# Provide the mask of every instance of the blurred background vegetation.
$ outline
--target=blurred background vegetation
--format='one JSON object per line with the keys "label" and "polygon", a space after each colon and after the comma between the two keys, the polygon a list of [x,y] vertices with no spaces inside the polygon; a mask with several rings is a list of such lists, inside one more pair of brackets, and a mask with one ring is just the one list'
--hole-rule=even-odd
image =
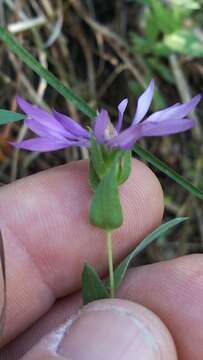
{"label": "blurred background vegetation", "polygon": [[[28,50],[46,67],[94,108],[104,107],[108,109],[113,120],[117,119],[116,106],[123,97],[130,98],[126,116],[126,124],[130,121],[135,110],[137,96],[144,90],[152,77],[156,80],[156,92],[151,110],[155,111],[178,101],[184,102],[203,90],[203,0],[55,0],[0,0],[0,21],[18,40]],[[203,252],[203,209],[201,201],[197,200],[167,177],[157,172],[159,178],[164,190],[166,207],[165,220],[178,216],[189,216],[190,220],[180,227],[178,231],[164,238],[160,238],[156,244],[151,246],[139,260],[139,263],[151,262],[195,252]],[[0,107],[16,111],[15,97],[17,93],[29,100],[46,108],[54,107],[60,111],[68,114],[83,124],[88,124],[88,119],[79,113],[72,105],[68,103],[13,55],[4,44],[0,42]],[[45,169],[71,161],[88,157],[87,150],[74,148],[44,154],[13,150],[6,141],[13,139],[23,139],[29,135],[26,127],[19,123],[9,124],[1,128],[0,137],[0,181],[2,185]],[[190,132],[163,138],[154,138],[143,140],[141,144],[198,187],[203,188],[203,102],[193,116],[198,119],[198,126]]]}

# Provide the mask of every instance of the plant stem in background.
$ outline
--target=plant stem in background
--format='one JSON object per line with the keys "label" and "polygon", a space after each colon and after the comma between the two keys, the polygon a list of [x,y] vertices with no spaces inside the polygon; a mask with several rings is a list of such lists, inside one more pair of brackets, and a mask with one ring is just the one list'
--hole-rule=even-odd
{"label": "plant stem in background", "polygon": [[113,268],[113,262],[112,245],[112,231],[107,231],[107,244],[108,262],[109,271],[110,289],[110,297],[113,298],[114,298],[115,292],[114,275]]}

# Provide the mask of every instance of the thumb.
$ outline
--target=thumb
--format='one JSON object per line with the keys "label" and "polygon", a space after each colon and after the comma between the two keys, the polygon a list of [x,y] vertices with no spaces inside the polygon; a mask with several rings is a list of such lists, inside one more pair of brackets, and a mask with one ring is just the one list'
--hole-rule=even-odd
{"label": "thumb", "polygon": [[140,305],[124,300],[115,299],[111,300],[104,300],[96,301],[85,306],[74,320],[67,322],[67,324],[44,339],[23,358],[25,360],[50,359],[87,360],[105,360],[119,359],[126,360],[135,360],[156,360],[160,359],[167,360],[177,360],[175,347],[171,336],[166,327],[156,315],[146,308]]}

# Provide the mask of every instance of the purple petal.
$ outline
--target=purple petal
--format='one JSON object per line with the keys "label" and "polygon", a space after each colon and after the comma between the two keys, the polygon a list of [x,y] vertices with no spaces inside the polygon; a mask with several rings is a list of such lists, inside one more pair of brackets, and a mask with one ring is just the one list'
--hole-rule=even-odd
{"label": "purple petal", "polygon": [[177,107],[181,105],[180,103],[177,103],[164,109],[156,112],[152,114],[144,120],[144,122],[148,122],[148,121],[152,122],[156,122],[161,121],[163,117],[161,116],[163,115],[167,115],[168,111]]}
{"label": "purple petal", "polygon": [[40,123],[48,128],[65,136],[66,135],[66,131],[62,125],[55,119],[53,115],[37,106],[35,106],[26,101],[18,95],[16,98],[18,106],[28,115],[28,117]]}
{"label": "purple petal", "polygon": [[21,141],[22,142],[10,143],[15,147],[21,149],[27,149],[25,150],[44,152],[54,150],[63,149],[61,148],[66,148],[67,144],[66,141],[62,142],[56,141],[54,139],[50,139],[41,137],[37,138],[35,138],[27,140]]}
{"label": "purple petal", "polygon": [[123,131],[117,136],[116,136],[108,141],[107,144],[110,148],[119,147],[119,148],[130,149],[134,144],[138,140],[139,140],[142,135],[141,136],[140,130],[140,126],[136,126],[132,127],[132,126],[127,129]]}
{"label": "purple petal", "polygon": [[98,113],[98,114],[95,120],[94,127],[94,134],[97,140],[100,144],[105,142],[105,131],[110,120],[109,121],[109,116],[107,110],[103,109]]}
{"label": "purple petal", "polygon": [[[26,119],[24,122],[35,134],[41,137],[53,137],[55,138],[64,140],[65,138],[65,137],[56,131],[54,131],[51,129],[42,124],[37,121],[33,119]],[[76,139],[74,138],[72,134],[72,138]]]}
{"label": "purple petal", "polygon": [[78,123],[71,118],[63,114],[56,111],[53,111],[53,113],[58,122],[68,131],[72,134],[77,137],[80,137],[89,138],[89,132],[78,124]]}
{"label": "purple petal", "polygon": [[44,152],[62,149],[65,148],[72,146],[81,146],[88,147],[90,143],[86,140],[78,141],[71,141],[67,140],[63,141],[59,141],[55,139],[51,139],[40,137],[39,138],[35,138],[14,143],[10,141],[10,144],[17,148],[22,149],[27,149],[25,150]]}
{"label": "purple petal", "polygon": [[119,114],[118,115],[118,119],[116,127],[116,131],[119,133],[121,129],[123,120],[123,115],[127,106],[128,102],[128,99],[123,99],[118,106],[118,110]]}
{"label": "purple petal", "polygon": [[195,120],[183,119],[175,120],[177,119],[172,119],[172,120],[159,123],[158,124],[154,122],[146,122],[148,123],[143,122],[140,127],[140,129],[142,137],[145,136],[161,136],[173,134],[185,131],[189,129],[190,129],[196,125],[196,121]]}
{"label": "purple petal", "polygon": [[157,122],[168,121],[171,119],[179,119],[183,118],[189,114],[191,112],[192,112],[201,99],[201,95],[197,95],[190,101],[184,104],[178,105],[178,104],[167,109],[164,110],[163,109],[160,117],[155,117],[156,113],[154,114],[145,120],[145,124],[147,122]]}
{"label": "purple petal", "polygon": [[139,123],[143,118],[148,111],[152,101],[154,90],[154,80],[151,80],[151,81],[147,89],[146,90],[138,99],[137,109],[132,123],[134,125]]}

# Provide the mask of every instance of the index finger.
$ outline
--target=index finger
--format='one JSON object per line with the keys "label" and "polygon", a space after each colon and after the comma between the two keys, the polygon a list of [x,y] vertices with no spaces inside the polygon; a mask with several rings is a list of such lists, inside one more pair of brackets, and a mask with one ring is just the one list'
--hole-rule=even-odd
{"label": "index finger", "polygon": [[[103,232],[88,224],[88,209],[90,197],[90,191],[87,180],[87,163],[83,161],[49,170],[19,181],[0,189],[0,227],[4,237],[6,260],[7,284],[8,291],[6,325],[4,334],[3,343],[7,342],[31,325],[51,307],[56,298],[69,294],[79,288],[82,268],[85,261],[90,262],[101,274],[105,275],[107,267],[105,241]],[[121,188],[121,195],[124,212],[124,225],[114,233],[114,255],[117,262],[123,257],[149,232],[160,222],[163,210],[163,197],[159,182],[150,170],[144,164],[135,160],[132,173],[129,179]]]}

